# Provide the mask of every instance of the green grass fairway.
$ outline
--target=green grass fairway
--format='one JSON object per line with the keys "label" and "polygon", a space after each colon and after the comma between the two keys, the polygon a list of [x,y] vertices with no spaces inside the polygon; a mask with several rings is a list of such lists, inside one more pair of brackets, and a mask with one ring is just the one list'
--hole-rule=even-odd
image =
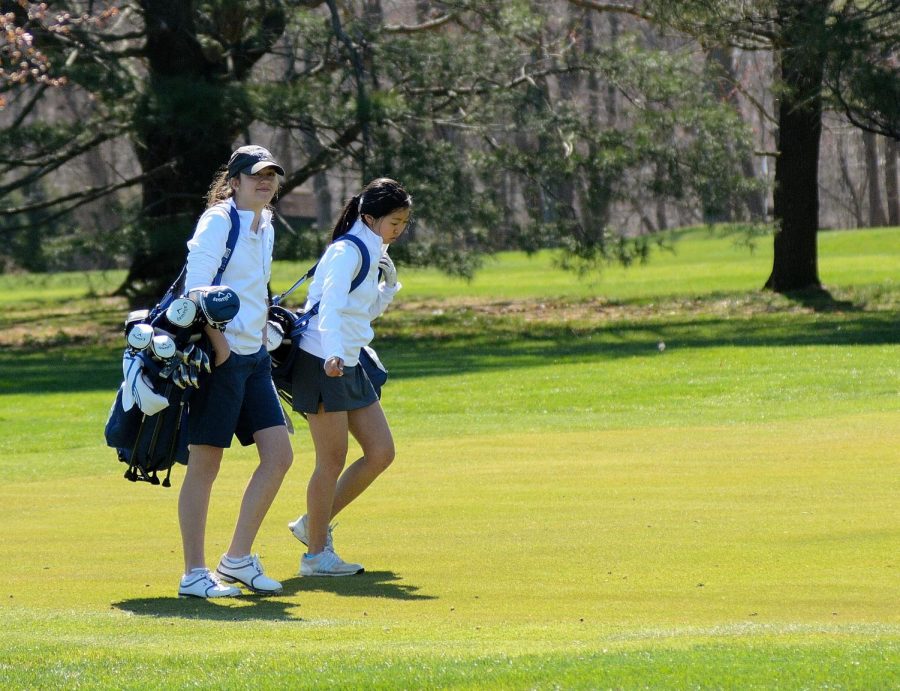
{"label": "green grass fairway", "polygon": [[[303,579],[296,575],[301,548],[285,526],[304,510],[306,485],[313,459],[306,424],[296,415],[295,462],[255,545],[269,574],[285,583],[282,596],[217,602],[187,601],[174,597],[182,565],[175,506],[184,468],[175,469],[173,489],[129,484],[101,434],[119,376],[121,300],[108,296],[123,274],[0,277],[0,496],[4,531],[0,552],[6,571],[0,590],[0,685],[4,688],[568,688],[887,689],[900,687],[900,286],[900,229],[821,233],[821,275],[833,297],[789,299],[759,292],[772,258],[765,241],[752,254],[722,229],[684,233],[672,252],[658,251],[648,267],[617,268],[587,279],[555,269],[553,253],[499,255],[471,283],[401,268],[404,291],[380,323],[375,344],[392,373],[383,398],[399,449],[395,465],[339,518],[335,538],[340,555],[366,564],[366,574],[344,579]],[[207,556],[213,567],[231,535],[240,495],[255,462],[252,448],[229,451],[212,497]],[[284,290],[305,263],[277,265],[273,288]]]}

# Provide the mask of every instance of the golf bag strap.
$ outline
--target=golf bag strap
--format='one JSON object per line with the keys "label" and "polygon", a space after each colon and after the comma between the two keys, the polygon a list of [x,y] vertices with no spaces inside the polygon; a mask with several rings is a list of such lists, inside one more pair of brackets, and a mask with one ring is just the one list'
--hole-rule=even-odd
{"label": "golf bag strap", "polygon": [[222,276],[229,263],[233,252],[236,246],[240,231],[240,218],[236,207],[232,203],[229,208],[229,213],[231,225],[226,243],[225,249],[220,266],[211,284],[215,286],[219,285],[222,279]]}
{"label": "golf bag strap", "polygon": [[[348,292],[352,292],[362,284],[368,274],[371,263],[369,253],[364,243],[360,238],[350,235],[344,235],[334,240],[332,244],[344,240],[350,240],[359,250],[361,257],[361,265],[356,275],[352,281]],[[319,311],[319,302],[317,302],[295,320],[294,327],[290,335],[293,339],[301,334],[305,330],[308,323]],[[314,275],[315,271],[318,266],[318,261],[307,273],[302,280],[304,280],[308,277]]]}
{"label": "golf bag strap", "polygon": [[[231,223],[222,260],[211,285],[216,286],[220,284],[223,274],[229,263],[237,243],[240,232],[240,217],[235,206],[231,205],[229,209],[229,215]],[[187,263],[185,263],[176,279],[150,313],[147,323],[152,323],[157,316],[163,312],[174,299],[182,293],[187,273]]]}
{"label": "golf bag strap", "polygon": [[349,292],[352,292],[362,284],[368,274],[371,262],[369,253],[363,241],[358,237],[347,234],[336,239],[335,242],[346,240],[350,241],[356,246],[360,253],[361,257],[361,267],[351,283]]}

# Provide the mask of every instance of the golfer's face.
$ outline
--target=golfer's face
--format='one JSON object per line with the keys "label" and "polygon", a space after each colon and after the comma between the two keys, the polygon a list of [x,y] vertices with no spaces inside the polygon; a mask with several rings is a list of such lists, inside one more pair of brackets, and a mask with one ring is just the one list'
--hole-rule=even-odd
{"label": "golfer's face", "polygon": [[410,208],[396,210],[383,217],[377,219],[373,219],[370,225],[373,231],[382,237],[383,242],[390,244],[397,240],[406,229],[410,216]]}
{"label": "golfer's face", "polygon": [[278,186],[277,175],[274,169],[266,168],[255,174],[240,173],[240,185],[237,192],[239,197],[238,201],[240,205],[244,204],[252,208],[269,204],[277,191]]}

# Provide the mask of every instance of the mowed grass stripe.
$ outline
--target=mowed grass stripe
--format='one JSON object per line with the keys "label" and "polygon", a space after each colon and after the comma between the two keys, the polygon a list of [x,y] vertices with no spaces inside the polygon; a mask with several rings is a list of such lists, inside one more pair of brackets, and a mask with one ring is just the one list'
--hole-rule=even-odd
{"label": "mowed grass stripe", "polygon": [[[632,626],[714,623],[719,621],[900,622],[888,604],[896,587],[896,540],[900,522],[891,508],[900,484],[894,469],[898,433],[884,432],[892,417],[872,414],[766,427],[649,428],[641,431],[553,432],[408,442],[394,467],[359,505],[348,510],[337,533],[342,545],[370,568],[372,576],[309,592],[318,582],[297,580],[289,600],[303,606],[304,618],[359,619],[363,614],[412,624],[425,615],[474,626],[482,623],[571,625],[579,621]],[[117,473],[99,477],[17,484],[0,489],[3,504],[10,511],[8,549],[29,554],[29,562],[5,581],[6,603],[37,608],[103,608],[130,597],[170,599],[179,557],[174,492],[124,482]],[[297,462],[264,527],[258,546],[271,573],[289,580],[296,572],[300,549],[284,526],[302,510],[305,482],[311,459],[300,445]],[[242,450],[222,472],[211,510],[210,558],[224,548],[252,455]],[[332,592],[355,582],[360,589],[344,600]],[[56,586],[49,591],[43,584],[49,577]]]}

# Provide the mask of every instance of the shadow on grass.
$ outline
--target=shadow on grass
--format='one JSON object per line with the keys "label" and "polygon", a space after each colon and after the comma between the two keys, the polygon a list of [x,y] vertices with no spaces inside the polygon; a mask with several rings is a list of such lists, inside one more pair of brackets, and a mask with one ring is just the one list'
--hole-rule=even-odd
{"label": "shadow on grass", "polygon": [[817,313],[849,312],[862,311],[862,307],[849,300],[836,299],[826,288],[814,288],[805,290],[784,293],[784,297],[812,310]]}
{"label": "shadow on grass", "polygon": [[304,621],[293,610],[303,604],[283,599],[300,594],[316,592],[326,592],[348,597],[375,598],[412,601],[438,599],[434,596],[419,594],[417,586],[403,584],[400,576],[390,571],[371,571],[350,577],[338,578],[307,578],[295,577],[283,581],[283,592],[277,596],[267,597],[248,593],[237,598],[226,598],[214,600],[205,600],[197,598],[162,597],[154,598],[135,598],[112,603],[113,608],[137,615],[164,618],[204,619],[220,621],[275,620]]}
{"label": "shadow on grass", "polygon": [[136,615],[163,618],[174,618],[222,621],[278,620],[291,621],[303,621],[302,617],[292,612],[299,604],[272,597],[248,595],[235,598],[224,598],[209,600],[198,598],[163,597],[153,598],[137,598],[111,603],[113,608]]}
{"label": "shadow on grass", "polygon": [[327,592],[346,597],[369,597],[400,600],[434,600],[436,596],[421,594],[418,586],[403,584],[400,576],[390,571],[367,571],[356,576],[336,578],[308,578],[296,577],[283,581],[284,595],[291,595],[307,592]]}
{"label": "shadow on grass", "polygon": [[403,336],[376,340],[375,345],[393,376],[415,378],[553,364],[658,356],[658,343],[665,342],[669,351],[673,348],[686,350],[723,347],[764,348],[817,346],[872,346],[900,344],[900,326],[894,313],[836,314],[799,315],[795,320],[758,318],[750,319],[672,319],[656,322],[626,323],[622,322],[586,329],[557,324],[538,326],[528,332],[485,329],[483,333],[468,332],[442,339],[422,339]]}
{"label": "shadow on grass", "polygon": [[[537,366],[563,362],[579,362],[658,355],[657,344],[663,340],[669,349],[696,349],[720,347],[775,347],[883,345],[900,343],[900,326],[894,312],[853,313],[826,310],[812,315],[761,315],[748,319],[682,317],[638,322],[617,322],[586,327],[562,323],[534,324],[493,322],[489,317],[480,322],[444,326],[440,333],[423,332],[384,333],[374,343],[394,378],[418,378]],[[121,352],[118,348],[89,348],[72,346],[41,350],[7,349],[0,352],[0,394],[83,392],[101,390],[109,391],[110,403],[121,380],[120,360]]]}

